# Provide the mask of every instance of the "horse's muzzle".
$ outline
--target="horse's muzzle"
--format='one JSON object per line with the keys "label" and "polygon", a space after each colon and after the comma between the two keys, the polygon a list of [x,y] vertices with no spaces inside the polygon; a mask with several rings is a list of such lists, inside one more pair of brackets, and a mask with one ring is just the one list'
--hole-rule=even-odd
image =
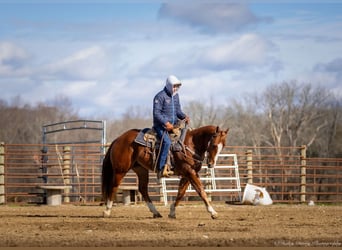
{"label": "horse's muzzle", "polygon": [[215,162],[211,162],[208,160],[207,159],[207,164],[208,168],[214,168],[215,166]]}

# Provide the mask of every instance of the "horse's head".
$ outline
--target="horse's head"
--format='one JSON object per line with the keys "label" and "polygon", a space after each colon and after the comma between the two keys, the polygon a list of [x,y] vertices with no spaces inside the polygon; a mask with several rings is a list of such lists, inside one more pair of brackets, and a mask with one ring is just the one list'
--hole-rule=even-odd
{"label": "horse's head", "polygon": [[224,147],[226,142],[227,135],[229,130],[229,128],[226,130],[220,130],[220,128],[216,126],[216,130],[215,134],[213,134],[208,144],[207,153],[207,162],[208,168],[213,168],[216,164],[218,157],[218,156]]}

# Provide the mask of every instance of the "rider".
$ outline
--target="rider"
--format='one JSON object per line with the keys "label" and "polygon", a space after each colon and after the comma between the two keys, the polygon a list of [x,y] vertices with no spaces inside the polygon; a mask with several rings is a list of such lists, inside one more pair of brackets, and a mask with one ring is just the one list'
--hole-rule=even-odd
{"label": "rider", "polygon": [[178,78],[173,75],[167,76],[165,88],[159,92],[155,96],[153,102],[153,127],[157,134],[158,138],[162,141],[160,154],[158,162],[158,178],[163,177],[168,177],[174,174],[170,169],[170,166],[168,166],[167,161],[168,154],[171,144],[171,140],[169,136],[168,132],[173,130],[173,126],[177,123],[178,119],[184,120],[188,123],[190,118],[182,111],[178,94],[178,90],[182,84]]}

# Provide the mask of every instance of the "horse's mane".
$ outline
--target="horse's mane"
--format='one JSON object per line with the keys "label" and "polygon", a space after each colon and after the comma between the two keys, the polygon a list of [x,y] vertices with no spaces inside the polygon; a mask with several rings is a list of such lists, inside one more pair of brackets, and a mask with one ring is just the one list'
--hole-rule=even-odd
{"label": "horse's mane", "polygon": [[217,126],[211,125],[207,125],[205,126],[201,126],[203,127],[196,128],[190,131],[193,133],[198,133],[200,134],[205,132],[214,133],[215,133],[215,132],[217,128]]}
{"label": "horse's mane", "polygon": [[[208,144],[207,144],[212,136],[213,135],[215,134],[217,127],[218,126],[208,125],[206,126],[200,127],[189,131],[189,133],[187,136],[188,140],[186,144],[193,144],[200,152],[204,151]],[[189,140],[190,138],[190,142]]]}

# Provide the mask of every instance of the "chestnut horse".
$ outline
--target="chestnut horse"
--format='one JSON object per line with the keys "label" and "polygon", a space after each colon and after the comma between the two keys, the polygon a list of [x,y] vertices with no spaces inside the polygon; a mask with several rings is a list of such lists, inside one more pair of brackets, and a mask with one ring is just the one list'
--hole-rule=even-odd
{"label": "chestnut horse", "polygon": [[[127,131],[113,141],[104,158],[102,172],[102,194],[106,205],[106,209],[103,213],[104,217],[109,217],[110,215],[114,197],[121,182],[126,173],[131,169],[138,175],[138,188],[149,209],[153,214],[153,218],[162,217],[153,204],[148,194],[149,170],[153,171],[153,156],[150,149],[134,141],[140,131],[137,129],[132,129]],[[207,154],[207,162],[209,169],[215,166],[218,155],[225,145],[228,130],[222,130],[217,126],[206,126],[187,131],[184,141],[183,151],[174,152],[174,170],[175,174],[181,177],[179,184],[178,193],[175,202],[170,206],[169,218],[176,218],[176,208],[186,191],[190,183],[204,202],[207,209],[213,219],[217,218],[217,213],[210,204],[198,173],[200,171],[206,152]]]}

